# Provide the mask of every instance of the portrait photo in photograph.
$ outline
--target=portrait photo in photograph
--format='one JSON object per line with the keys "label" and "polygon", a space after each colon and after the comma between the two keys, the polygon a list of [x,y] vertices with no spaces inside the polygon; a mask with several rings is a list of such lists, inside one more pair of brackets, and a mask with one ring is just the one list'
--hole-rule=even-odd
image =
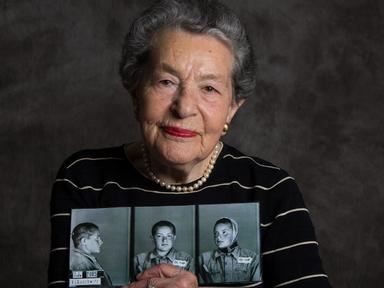
{"label": "portrait photo in photograph", "polygon": [[70,287],[76,287],[88,285],[93,285],[103,287],[110,287],[119,286],[129,282],[130,277],[129,272],[130,271],[129,260],[131,209],[129,208],[102,208],[100,209],[73,209],[71,219],[70,264],[69,263],[70,271],[69,277]]}
{"label": "portrait photo in photograph", "polygon": [[155,265],[165,263],[174,265],[188,271],[194,272],[194,261],[193,256],[195,253],[195,206],[163,206],[161,207],[141,207],[135,208],[134,213],[135,217],[134,224],[134,247],[133,272],[134,276]]}
{"label": "portrait photo in photograph", "polygon": [[259,203],[244,203],[240,204],[198,205],[199,231],[199,245],[197,269],[199,284],[226,284],[253,283],[261,280],[260,267],[260,250],[259,207]]}

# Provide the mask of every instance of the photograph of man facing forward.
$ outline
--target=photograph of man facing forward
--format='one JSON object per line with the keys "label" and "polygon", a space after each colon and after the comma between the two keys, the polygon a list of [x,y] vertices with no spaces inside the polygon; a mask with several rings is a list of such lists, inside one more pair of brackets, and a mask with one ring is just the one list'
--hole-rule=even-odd
{"label": "photograph of man facing forward", "polygon": [[174,243],[176,239],[176,228],[174,224],[169,221],[163,220],[156,223],[152,226],[151,233],[151,237],[155,246],[153,250],[148,252],[141,253],[136,255],[134,259],[134,276],[153,266],[163,263],[167,263],[181,268],[188,271],[193,271],[193,259],[188,253],[181,251],[176,250],[174,247]]}
{"label": "photograph of man facing forward", "polygon": [[223,217],[215,222],[213,231],[214,235],[214,241],[217,248],[215,250],[202,253],[199,257],[199,280],[200,284],[243,282],[254,282],[260,280],[260,267],[257,253],[251,250],[240,247],[238,243],[238,233],[239,229],[238,224],[235,220],[227,217]]}

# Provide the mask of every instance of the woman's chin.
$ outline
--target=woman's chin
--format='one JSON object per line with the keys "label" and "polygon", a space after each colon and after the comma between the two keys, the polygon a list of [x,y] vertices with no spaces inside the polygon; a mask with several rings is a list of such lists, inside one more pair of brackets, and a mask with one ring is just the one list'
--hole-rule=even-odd
{"label": "woman's chin", "polygon": [[193,142],[177,142],[167,141],[167,143],[163,143],[158,146],[157,152],[166,163],[177,166],[182,165],[186,165],[197,162],[203,159],[205,157],[201,155],[201,151],[199,143]]}

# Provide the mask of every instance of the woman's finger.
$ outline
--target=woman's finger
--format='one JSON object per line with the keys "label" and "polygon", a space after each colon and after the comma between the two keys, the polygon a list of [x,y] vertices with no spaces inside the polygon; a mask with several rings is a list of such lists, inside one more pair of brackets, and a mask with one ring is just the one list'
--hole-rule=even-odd
{"label": "woman's finger", "polygon": [[197,280],[196,276],[190,272],[182,269],[173,265],[167,264],[160,264],[147,269],[142,273],[137,276],[138,281],[131,284],[126,288],[191,288],[198,287]]}
{"label": "woman's finger", "polygon": [[169,264],[159,264],[161,265],[157,265],[145,270],[144,272],[137,275],[137,280],[141,280],[155,278],[167,278],[174,277],[181,273],[186,272],[186,273],[188,272],[176,266]]}
{"label": "woman's finger", "polygon": [[[193,275],[193,274],[189,275],[189,273],[184,273],[175,277],[167,278],[153,278],[149,279],[146,288],[193,288],[197,287],[197,283],[196,279]],[[193,277],[190,276],[192,275]],[[145,280],[140,280],[143,281]]]}

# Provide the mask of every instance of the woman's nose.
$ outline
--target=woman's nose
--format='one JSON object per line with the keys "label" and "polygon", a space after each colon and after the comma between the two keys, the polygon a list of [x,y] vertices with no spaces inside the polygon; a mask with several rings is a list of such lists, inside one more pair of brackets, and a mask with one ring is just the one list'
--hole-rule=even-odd
{"label": "woman's nose", "polygon": [[190,87],[180,87],[175,98],[174,102],[172,106],[172,110],[178,118],[185,118],[196,115],[197,109],[197,96],[196,91]]}

